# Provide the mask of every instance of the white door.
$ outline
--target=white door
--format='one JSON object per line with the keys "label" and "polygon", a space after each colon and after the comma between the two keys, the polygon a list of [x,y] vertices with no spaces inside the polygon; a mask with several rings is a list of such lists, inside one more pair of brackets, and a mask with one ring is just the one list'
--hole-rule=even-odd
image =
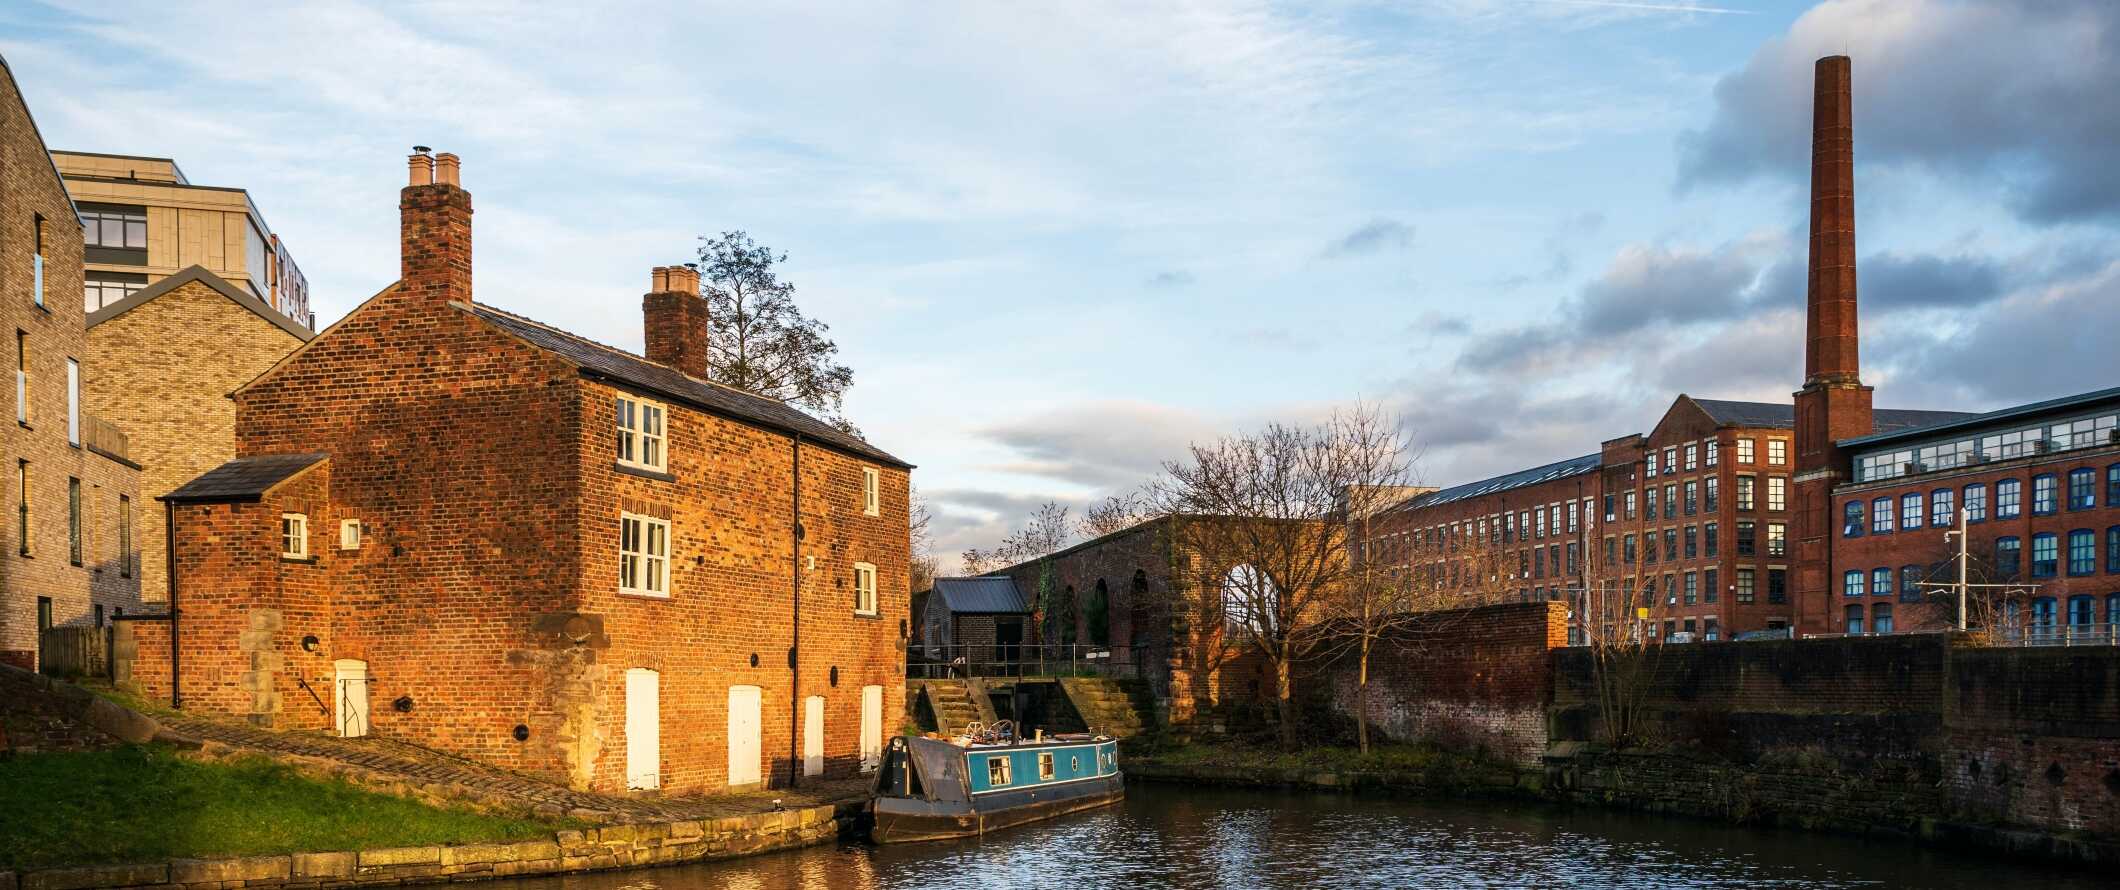
{"label": "white door", "polygon": [[337,706],[336,728],[340,735],[346,737],[363,737],[369,732],[369,714],[367,665],[364,661],[345,659],[334,662]]}
{"label": "white door", "polygon": [[882,749],[883,689],[879,684],[862,687],[861,723],[859,740],[861,770],[865,772],[874,770],[880,765]]}
{"label": "white door", "polygon": [[809,696],[805,701],[803,731],[803,775],[808,776],[821,775],[824,771],[825,698],[821,696]]}
{"label": "white door", "polygon": [[733,786],[756,785],[762,783],[761,766],[762,694],[759,686],[732,686],[729,693],[728,726],[729,784]]}
{"label": "white door", "polygon": [[659,674],[654,670],[635,668],[627,670],[625,707],[627,746],[626,777],[629,790],[659,789]]}

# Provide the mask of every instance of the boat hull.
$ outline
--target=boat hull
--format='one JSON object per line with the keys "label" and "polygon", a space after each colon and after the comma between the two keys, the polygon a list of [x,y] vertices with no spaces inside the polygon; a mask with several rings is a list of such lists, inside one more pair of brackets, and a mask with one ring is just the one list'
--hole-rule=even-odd
{"label": "boat hull", "polygon": [[872,839],[878,843],[904,843],[964,838],[1117,803],[1124,798],[1123,775],[1113,774],[1054,786],[1034,787],[983,794],[970,803],[928,801],[911,798],[877,797],[872,803]]}

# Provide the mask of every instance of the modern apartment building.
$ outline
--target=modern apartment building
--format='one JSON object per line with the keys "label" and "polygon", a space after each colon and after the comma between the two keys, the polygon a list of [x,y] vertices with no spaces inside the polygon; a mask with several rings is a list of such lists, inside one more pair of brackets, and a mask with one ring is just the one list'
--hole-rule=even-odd
{"label": "modern apartment building", "polygon": [[315,328],[307,282],[287,249],[242,188],[193,185],[172,159],[56,150],[51,156],[79,210],[84,242],[83,304],[89,313],[113,305],[167,277],[196,265],[251,295],[306,332]]}
{"label": "modern apartment building", "polygon": [[97,379],[80,303],[73,299],[81,283],[83,240],[75,210],[5,60],[0,60],[0,329],[7,332],[13,368],[13,419],[0,434],[0,472],[5,474],[4,543],[0,543],[0,660],[30,669],[39,666],[41,631],[58,626],[94,626],[137,606],[140,572],[134,524],[139,513],[138,467],[128,459],[124,434],[87,413],[82,397],[84,384]]}
{"label": "modern apartment building", "polygon": [[471,195],[461,187],[456,156],[412,156],[410,184],[401,191],[401,278],[233,393],[236,457],[165,495],[174,536],[172,623],[133,623],[131,680],[188,708],[237,715],[264,725],[389,736],[590,789],[694,792],[849,775],[874,765],[903,705],[910,555],[908,463],[784,404],[705,381],[708,314],[695,269],[659,267],[641,303],[648,355],[633,355],[473,300]]}

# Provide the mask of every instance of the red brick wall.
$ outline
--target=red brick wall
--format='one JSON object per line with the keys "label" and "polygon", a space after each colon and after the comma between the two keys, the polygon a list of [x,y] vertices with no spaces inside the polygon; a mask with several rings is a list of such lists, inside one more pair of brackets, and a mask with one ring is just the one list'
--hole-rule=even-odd
{"label": "red brick wall", "polygon": [[[1537,602],[1493,605],[1435,613],[1412,627],[1379,640],[1370,654],[1367,713],[1373,732],[1398,741],[1432,740],[1449,745],[1477,745],[1520,765],[1536,766],[1547,745],[1546,708],[1553,688],[1550,652],[1566,643],[1568,609],[1560,602]],[[1323,694],[1334,711],[1351,719],[1358,707],[1359,663],[1355,653],[1344,652],[1319,667],[1317,693]]]}
{"label": "red brick wall", "polygon": [[[1831,572],[1827,589],[1817,598],[1829,631],[1840,633],[1846,605],[1894,603],[1894,628],[1899,632],[1945,628],[1955,615],[1954,599],[1939,596],[1933,605],[1907,601],[1898,595],[1879,597],[1868,583],[1860,600],[1842,595],[1842,577],[1847,570],[1893,569],[1896,589],[1901,567],[1908,565],[1935,566],[1934,581],[1956,582],[1956,543],[1945,539],[1945,529],[1930,525],[1933,491],[1944,488],[1954,491],[1954,506],[1962,506],[1965,488],[1976,483],[1987,486],[1987,520],[1968,525],[1973,582],[2021,581],[2039,586],[2032,596],[2055,597],[2059,622],[2066,622],[2066,603],[2071,595],[2090,594],[2098,598],[2094,620],[2102,625],[2106,620],[2104,596],[2120,591],[2120,574],[2108,557],[2108,531],[2120,523],[2120,504],[2108,499],[2106,474],[2111,466],[2120,465],[2120,448],[2099,448],[1991,464],[1958,472],[1946,472],[1840,487],[1834,491]],[[2033,535],[2048,532],[2056,534],[2059,564],[2054,578],[2030,578]],[[2079,528],[2094,532],[2094,570],[2085,576],[2068,573],[2068,533]],[[1991,573],[1997,538],[2014,535],[2021,546],[2019,574],[2006,580]],[[2082,467],[2093,471],[2094,507],[2071,511],[2067,503],[2068,472]],[[2056,513],[2044,516],[2033,515],[2033,476],[2053,473],[2058,489]],[[2021,485],[2020,516],[2008,519],[1996,518],[1996,484],[2010,478]],[[1917,493],[1922,496],[1922,526],[1909,532],[1898,521],[1901,496]],[[1865,535],[1853,538],[1842,535],[1841,520],[1849,502],[1865,503]],[[1870,506],[1879,497],[1893,499],[1894,531],[1878,535]]]}
{"label": "red brick wall", "polygon": [[2060,648],[1954,649],[1944,697],[1945,733],[1944,778],[1951,795],[1970,811],[2002,822],[2120,837],[2120,647],[2097,646]]}
{"label": "red brick wall", "polygon": [[[728,698],[731,685],[758,685],[762,696],[762,750],[772,781],[785,781],[804,697],[824,696],[826,775],[852,775],[858,766],[861,691],[866,684],[883,687],[883,736],[897,733],[904,707],[903,656],[909,618],[908,473],[807,444],[802,447],[803,577],[798,676],[791,677],[787,656],[793,641],[793,442],[785,435],[673,406],[668,421],[671,482],[617,472],[613,436],[587,436],[579,460],[585,495],[578,509],[583,551],[582,612],[601,616],[610,647],[598,656],[606,666],[597,728],[604,740],[595,764],[596,782],[622,788],[625,765],[624,671],[636,667],[659,671],[664,789],[680,791],[712,790],[728,785]],[[672,519],[672,597],[657,599],[618,594],[618,515],[622,510]],[[855,562],[874,564],[878,579],[878,614],[855,615],[853,577]],[[605,429],[616,392],[605,385],[583,383],[581,412]],[[862,467],[880,470],[879,516],[862,513]]]}

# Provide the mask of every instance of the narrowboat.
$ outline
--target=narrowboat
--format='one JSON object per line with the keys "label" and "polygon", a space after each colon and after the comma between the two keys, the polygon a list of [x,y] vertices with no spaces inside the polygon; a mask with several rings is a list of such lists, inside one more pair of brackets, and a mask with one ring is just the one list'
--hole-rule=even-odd
{"label": "narrowboat", "polygon": [[1117,740],[1102,736],[1072,735],[1026,740],[974,741],[905,736],[892,738],[885,752],[871,804],[871,836],[878,844],[962,838],[1114,803],[1123,798],[1123,778],[1117,766]]}

